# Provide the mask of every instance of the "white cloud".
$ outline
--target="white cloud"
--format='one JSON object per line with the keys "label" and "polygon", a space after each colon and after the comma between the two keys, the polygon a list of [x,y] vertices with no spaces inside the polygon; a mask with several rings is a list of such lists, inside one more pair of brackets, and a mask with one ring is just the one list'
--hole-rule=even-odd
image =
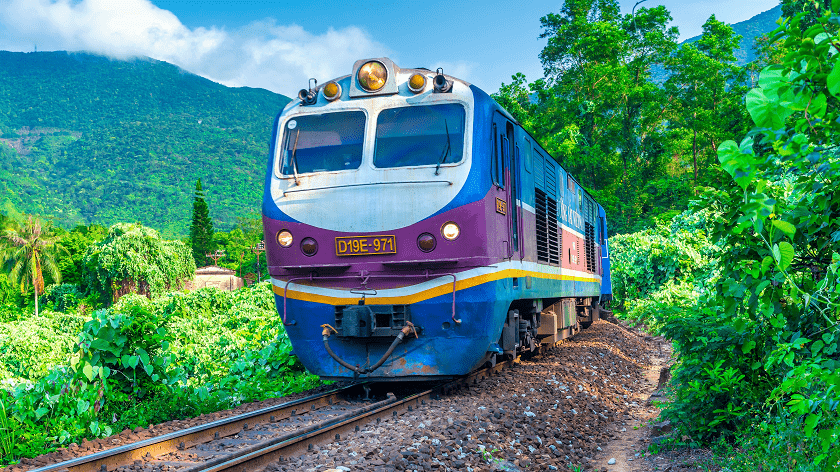
{"label": "white cloud", "polygon": [[348,73],[354,61],[360,58],[388,55],[391,51],[373,39],[365,30],[355,27],[329,30],[322,34],[313,34],[296,25],[280,26],[273,19],[255,22],[235,30],[215,28],[188,28],[172,13],[157,7],[148,0],[4,0],[0,2],[0,49],[31,51],[35,45],[40,50],[88,51],[118,58],[146,56],[172,63],[189,71],[227,85],[261,87],[295,97],[298,90],[305,87],[310,76],[325,81]]}

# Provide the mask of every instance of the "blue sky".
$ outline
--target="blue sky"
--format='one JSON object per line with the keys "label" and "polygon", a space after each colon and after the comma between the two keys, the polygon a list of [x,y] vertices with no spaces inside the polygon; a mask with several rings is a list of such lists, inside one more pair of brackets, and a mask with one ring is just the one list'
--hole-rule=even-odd
{"label": "blue sky", "polygon": [[[295,2],[235,0],[0,0],[0,49],[16,51],[49,50],[85,50],[121,58],[143,55],[166,61],[225,85],[261,87],[291,96],[305,86],[308,76],[324,81],[347,73],[356,59],[386,55],[403,67],[441,68],[492,93],[515,72],[523,72],[532,81],[543,74],[538,55],[546,41],[538,38],[541,32],[539,18],[550,12],[559,11],[563,1],[494,2],[312,1]],[[719,20],[731,23],[742,21],[776,6],[779,0],[648,0],[640,6],[665,5],[671,13],[683,39],[700,34],[703,23],[713,12]],[[636,0],[619,0],[623,11],[629,13]]]}

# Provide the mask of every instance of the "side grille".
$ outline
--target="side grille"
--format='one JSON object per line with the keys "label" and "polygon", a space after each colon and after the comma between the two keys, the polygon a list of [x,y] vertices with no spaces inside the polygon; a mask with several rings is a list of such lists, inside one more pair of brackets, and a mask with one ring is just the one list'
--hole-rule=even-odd
{"label": "side grille", "polygon": [[595,255],[595,247],[594,226],[587,222],[585,225],[585,244],[586,266],[587,271],[594,273],[596,269],[595,262],[596,264]]}
{"label": "side grille", "polygon": [[595,240],[595,228],[594,224],[595,220],[595,204],[591,199],[587,197],[584,202],[585,204],[584,208],[585,232],[585,249],[586,267],[587,271],[594,273],[596,271],[597,267]]}
{"label": "side grille", "polygon": [[557,205],[556,200],[547,197],[544,191],[537,189],[535,190],[536,216],[536,227],[537,255],[538,261],[553,264],[559,264],[559,248],[557,217]]}

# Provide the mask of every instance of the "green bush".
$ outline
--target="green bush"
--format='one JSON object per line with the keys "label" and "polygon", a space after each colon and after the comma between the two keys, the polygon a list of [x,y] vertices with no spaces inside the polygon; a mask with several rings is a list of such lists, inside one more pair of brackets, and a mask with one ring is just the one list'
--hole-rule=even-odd
{"label": "green bush", "polygon": [[700,290],[695,284],[686,282],[680,283],[670,280],[644,298],[628,300],[626,304],[626,311],[622,314],[631,320],[643,322],[652,332],[662,333],[664,326],[669,320],[685,316],[695,310],[700,296]]}
{"label": "green bush", "polygon": [[104,309],[93,312],[93,319],[85,323],[78,342],[75,355],[70,359],[70,367],[82,373],[90,382],[97,378],[110,379],[118,390],[142,399],[158,388],[165,388],[179,381],[180,372],[172,367],[169,352],[170,337],[160,314],[151,311],[144,297],[136,295],[112,310]]}
{"label": "green bush", "polygon": [[99,243],[91,244],[84,255],[84,280],[88,290],[101,294],[104,299],[114,300],[127,293],[135,292],[145,294],[153,297],[162,295],[166,290],[176,288],[181,283],[194,275],[195,265],[190,250],[183,242],[163,240],[157,231],[138,224],[128,224],[118,223],[109,228],[107,236]]}
{"label": "green bush", "polygon": [[727,250],[719,265],[719,276],[701,297],[698,309],[681,316],[668,316],[662,329],[673,342],[680,360],[673,370],[674,399],[662,413],[673,421],[678,434],[703,443],[735,438],[742,451],[727,459],[729,468],[744,470],[738,459],[748,454],[773,470],[837,470],[840,466],[840,418],[840,302],[840,194],[837,190],[840,160],[835,144],[840,138],[840,69],[836,53],[839,3],[817,8],[817,26],[805,26],[802,14],[783,22],[772,41],[779,40],[783,63],[762,70],[757,87],[747,94],[746,106],[756,126],[741,143],[722,142],[717,157],[731,181],[704,194],[705,205],[715,209],[711,239]]}
{"label": "green bush", "polygon": [[655,227],[635,233],[614,236],[609,239],[613,294],[620,306],[642,299],[659,290],[668,283],[693,285],[698,282],[705,283],[715,277],[715,268],[719,251],[718,247],[711,243],[706,228],[711,213],[707,210],[697,211],[689,210],[675,216],[672,220],[660,220]]}
{"label": "green bush", "polygon": [[80,330],[85,320],[81,316],[69,314],[56,313],[45,310],[37,317],[32,316],[13,321],[0,322],[0,339],[4,339],[0,346],[0,380],[7,379],[16,383],[21,381],[34,380],[44,377],[52,367],[66,363],[72,352],[76,338],[75,334]]}
{"label": "green bush", "polygon": [[47,286],[40,300],[44,307],[60,312],[65,313],[76,308],[84,297],[83,293],[77,284],[56,284]]}
{"label": "green bush", "polygon": [[[305,373],[301,364],[290,353],[291,345],[276,313],[270,283],[266,282],[252,287],[229,292],[206,288],[187,293],[169,293],[153,299],[134,294],[125,295],[110,308],[98,310],[87,317],[46,312],[51,316],[0,324],[0,330],[17,333],[17,348],[4,354],[15,366],[22,365],[19,357],[23,357],[45,374],[38,377],[21,377],[11,392],[0,391],[7,414],[5,428],[0,415],[0,448],[4,447],[4,438],[12,438],[12,453],[4,452],[4,458],[31,457],[81,439],[108,435],[113,431],[193,416],[232,407],[240,403],[285,395],[320,385],[318,377]],[[40,325],[44,328],[36,334],[42,340],[28,347],[24,341],[24,334]],[[63,340],[67,348],[55,357],[42,356],[58,340]],[[15,373],[22,372],[25,367],[15,367]]]}

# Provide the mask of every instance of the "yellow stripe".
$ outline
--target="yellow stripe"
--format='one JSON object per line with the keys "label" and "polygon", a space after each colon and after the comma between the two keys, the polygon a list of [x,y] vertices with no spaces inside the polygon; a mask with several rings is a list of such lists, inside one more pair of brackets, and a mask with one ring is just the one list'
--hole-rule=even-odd
{"label": "yellow stripe", "polygon": [[[530,276],[541,279],[588,282],[599,282],[596,277],[579,277],[528,271],[516,269],[506,269],[499,271],[456,281],[455,291],[468,289],[485,283],[509,278]],[[445,284],[410,295],[390,297],[372,297],[366,298],[366,304],[373,305],[412,304],[427,300],[435,297],[452,293],[452,283]],[[287,295],[289,299],[333,305],[342,305],[355,304],[360,300],[358,296],[352,298],[336,297],[315,294],[289,289]],[[272,285],[273,289],[276,294],[282,297],[284,293],[282,288]]]}

